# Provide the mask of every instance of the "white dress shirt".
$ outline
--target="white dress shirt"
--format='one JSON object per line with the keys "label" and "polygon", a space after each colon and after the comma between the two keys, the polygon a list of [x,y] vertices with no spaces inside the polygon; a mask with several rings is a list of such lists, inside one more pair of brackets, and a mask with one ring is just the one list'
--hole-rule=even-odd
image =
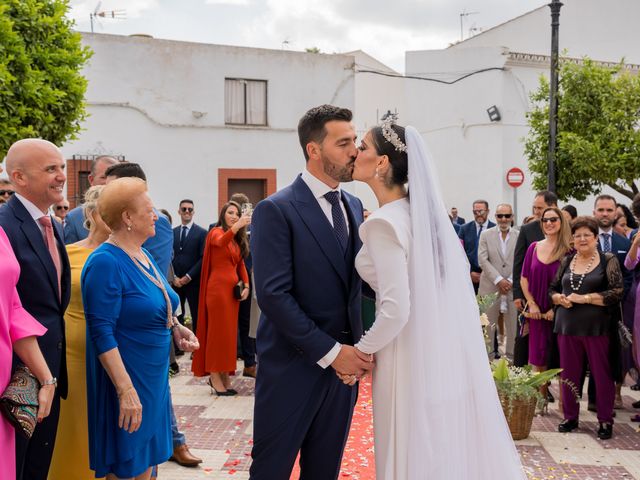
{"label": "white dress shirt", "polygon": [[[327,192],[334,191],[341,192],[340,185],[334,190],[305,169],[302,173],[301,178],[307,185],[318,202],[319,205],[329,222],[333,227],[332,205],[324,196]],[[327,368],[334,362],[340,351],[341,347],[341,343],[337,342],[328,353],[316,363],[323,368]],[[349,223],[346,208],[341,200],[340,204],[345,220],[348,232],[349,230]]]}
{"label": "white dress shirt", "polygon": [[[44,227],[40,224],[39,219],[43,217],[48,215],[48,212],[43,212],[34,204],[23,196],[17,193],[15,193],[16,198],[21,202],[27,211],[32,217],[38,227],[44,238],[45,234]],[[55,221],[52,217],[52,222]]]}

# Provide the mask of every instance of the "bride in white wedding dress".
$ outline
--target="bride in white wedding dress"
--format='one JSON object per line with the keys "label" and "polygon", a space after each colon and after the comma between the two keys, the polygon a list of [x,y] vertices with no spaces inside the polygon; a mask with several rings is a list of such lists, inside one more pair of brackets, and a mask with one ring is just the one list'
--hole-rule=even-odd
{"label": "bride in white wedding dress", "polygon": [[517,480],[526,478],[502,411],[490,370],[480,326],[478,309],[468,271],[469,267],[464,253],[446,212],[431,159],[420,135],[415,129],[386,123],[369,131],[363,139],[352,178],[368,183],[381,205],[359,228],[363,246],[356,259],[357,271],[376,293],[376,320],[355,347],[362,352],[375,355],[376,364],[373,375],[373,409],[375,440],[376,476],[377,480]]}

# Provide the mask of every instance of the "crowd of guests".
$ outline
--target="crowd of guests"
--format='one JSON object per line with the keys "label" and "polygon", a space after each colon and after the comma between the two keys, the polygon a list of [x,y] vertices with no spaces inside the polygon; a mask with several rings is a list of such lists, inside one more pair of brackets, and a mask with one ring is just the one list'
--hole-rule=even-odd
{"label": "crowd of guests", "polygon": [[[570,205],[558,208],[556,194],[543,190],[535,195],[530,216],[517,228],[511,205],[501,204],[496,207],[495,224],[489,220],[489,203],[482,199],[472,204],[473,221],[465,222],[454,207],[449,216],[469,259],[471,280],[478,295],[496,294],[497,299],[487,312],[490,326],[491,358],[505,356],[516,366],[530,365],[534,371],[544,371],[550,368],[561,368],[560,405],[564,418],[558,426],[559,432],[570,432],[579,427],[579,398],[588,372],[588,409],[596,412],[599,424],[597,435],[602,441],[612,437],[615,410],[623,408],[621,389],[629,373],[631,380],[630,388],[640,391],[640,349],[633,340],[640,339],[640,302],[636,302],[640,281],[638,219],[640,215],[640,194],[635,197],[630,207],[618,204],[614,197],[604,194],[597,197],[591,215],[579,216],[576,208]],[[546,404],[556,400],[546,385],[540,389]],[[640,422],[640,414],[632,416],[632,421]],[[631,406],[640,409],[640,401]]]}
{"label": "crowd of guests", "polygon": [[223,208],[220,216],[208,231],[194,223],[194,201],[185,198],[179,205],[180,225],[172,229],[170,217],[156,210],[147,192],[147,178],[139,164],[118,161],[108,156],[96,158],[92,163],[88,189],[81,206],[71,209],[62,194],[65,180],[63,155],[55,145],[40,139],[24,139],[11,146],[5,159],[9,180],[0,184],[0,239],[2,281],[0,285],[0,388],[3,392],[13,373],[11,358],[27,366],[40,384],[37,425],[30,438],[20,435],[2,415],[1,420],[0,480],[26,479],[156,478],[158,465],[169,459],[189,468],[203,462],[190,451],[173,410],[169,380],[170,366],[176,368],[175,356],[192,351],[192,369],[197,376],[208,376],[213,394],[229,396],[237,394],[230,383],[238,355],[245,360],[244,376],[256,377],[255,343],[252,338],[250,262],[248,236],[252,207],[246,195],[236,194]]}
{"label": "crowd of guests", "polygon": [[[16,434],[4,416],[0,421],[1,459],[0,479],[156,478],[158,465],[169,459],[188,467],[203,462],[190,451],[173,410],[168,372],[179,368],[174,357],[192,352],[191,370],[197,377],[206,377],[213,396],[237,396],[232,380],[238,357],[244,360],[243,376],[256,377],[255,322],[249,242],[252,206],[246,195],[234,193],[207,230],[195,223],[195,201],[186,198],[178,204],[179,225],[172,229],[171,217],[155,208],[147,192],[148,180],[140,165],[105,156],[94,159],[83,204],[71,210],[62,193],[65,180],[63,155],[55,145],[39,139],[24,139],[11,146],[5,160],[10,181],[0,180],[0,271],[0,386],[3,391],[12,376],[12,358],[28,367],[39,383],[37,425],[30,439]],[[588,372],[589,408],[597,412],[600,439],[612,438],[614,409],[623,407],[620,392],[626,375],[640,370],[640,349],[626,337],[640,338],[640,302],[635,301],[640,283],[638,219],[640,215],[640,194],[628,208],[607,195],[597,196],[591,216],[580,216],[570,204],[559,210],[555,194],[544,191],[535,195],[531,214],[519,228],[510,204],[498,204],[492,221],[488,202],[480,199],[472,204],[473,221],[467,222],[452,208],[450,217],[468,257],[472,282],[478,294],[498,294],[487,315],[495,335],[492,357],[507,356],[516,366],[531,365],[536,371],[562,367],[560,398],[564,419],[557,429],[566,433],[579,427],[579,395]],[[548,402],[556,401],[546,385],[541,392]]]}

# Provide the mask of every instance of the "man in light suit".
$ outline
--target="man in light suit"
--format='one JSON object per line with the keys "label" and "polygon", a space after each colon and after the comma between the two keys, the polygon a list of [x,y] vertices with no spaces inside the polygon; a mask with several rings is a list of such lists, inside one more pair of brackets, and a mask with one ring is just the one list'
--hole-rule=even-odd
{"label": "man in light suit", "polygon": [[299,122],[298,132],[307,167],[292,184],[259,203],[253,213],[251,243],[256,293],[262,313],[257,336],[258,364],[255,399],[253,461],[250,472],[251,480],[289,480],[296,457],[300,452],[301,479],[309,480],[337,479],[357,393],[357,386],[347,386],[336,376],[336,372],[361,376],[373,367],[369,358],[361,358],[353,345],[362,336],[361,305],[361,282],[354,266],[354,258],[361,246],[357,230],[363,219],[363,209],[360,200],[340,189],[340,182],[351,181],[357,151],[351,111],[325,104],[307,112]]}
{"label": "man in light suit", "polygon": [[462,242],[470,264],[470,273],[475,292],[477,295],[479,285],[481,270],[478,260],[478,244],[481,233],[487,229],[496,226],[488,218],[490,212],[487,200],[476,200],[473,204],[473,210],[474,220],[467,223],[461,226],[458,235]]}
{"label": "man in light suit", "polygon": [[37,341],[53,377],[50,381],[57,384],[50,415],[37,425],[32,437],[28,440],[16,433],[16,476],[18,480],[46,480],[54,447],[59,416],[60,398],[67,398],[67,375],[65,349],[64,313],[70,298],[70,267],[63,240],[63,232],[60,224],[51,217],[48,210],[52,204],[63,200],[62,192],[66,178],[64,171],[65,163],[63,155],[53,143],[39,139],[25,139],[12,144],[6,156],[7,171],[16,192],[0,210],[0,225],[7,234],[21,270],[17,288],[23,307],[48,330]]}
{"label": "man in light suit", "polygon": [[[497,226],[488,229],[481,234],[479,242],[478,253],[479,264],[482,269],[479,286],[479,295],[485,295],[495,293],[499,294],[496,301],[486,313],[494,332],[500,316],[502,316],[506,336],[505,353],[508,358],[512,360],[516,330],[517,311],[513,302],[513,283],[512,274],[515,246],[517,241],[518,231],[511,227],[513,215],[512,207],[508,204],[501,204],[497,206],[495,215]],[[502,339],[504,334],[498,336],[500,344]]]}

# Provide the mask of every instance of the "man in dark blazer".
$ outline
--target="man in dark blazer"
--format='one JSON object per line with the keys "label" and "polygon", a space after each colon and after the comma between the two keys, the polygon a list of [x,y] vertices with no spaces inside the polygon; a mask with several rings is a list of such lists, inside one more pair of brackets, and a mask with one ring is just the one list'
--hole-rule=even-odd
{"label": "man in dark blazer", "polygon": [[254,211],[252,221],[251,247],[258,302],[262,312],[257,337],[258,363],[255,398],[253,462],[250,471],[251,480],[289,479],[298,451],[300,455],[301,477],[307,480],[329,480],[337,478],[357,393],[357,386],[347,386],[336,376],[336,372],[361,376],[373,366],[366,355],[363,359],[352,345],[362,336],[361,303],[361,282],[354,266],[355,255],[361,246],[357,230],[364,218],[361,201],[340,189],[340,182],[352,181],[353,164],[357,155],[356,138],[350,110],[324,105],[307,111],[298,124],[299,139],[307,162],[305,171],[292,184],[259,203]]}
{"label": "man in dark blazer", "polygon": [[478,200],[473,203],[473,210],[474,220],[461,226],[458,235],[462,242],[470,264],[470,273],[475,292],[477,295],[480,281],[481,270],[478,259],[478,251],[479,239],[482,232],[496,225],[488,219],[489,211],[489,206],[487,200]]}
{"label": "man in dark blazer", "polygon": [[458,215],[458,211],[456,207],[452,207],[450,213],[450,217],[453,224],[456,224],[460,226],[464,225],[466,222],[464,218],[459,216]]}
{"label": "man in dark blazer", "polygon": [[192,319],[192,330],[196,332],[200,283],[200,274],[207,233],[205,229],[194,223],[193,218],[195,213],[193,200],[185,199],[180,202],[178,212],[181,219],[181,225],[173,229],[173,258],[172,262],[175,276],[173,283],[176,291],[179,295],[182,313],[178,318],[180,322],[184,323],[185,305],[188,301]]}
{"label": "man in dark blazer", "polygon": [[40,322],[48,331],[37,340],[49,368],[58,383],[50,415],[37,425],[32,437],[28,440],[16,434],[16,476],[18,480],[46,480],[54,447],[59,416],[60,398],[67,398],[67,372],[66,368],[64,314],[70,298],[70,266],[64,244],[62,226],[51,217],[48,211],[51,205],[64,199],[62,193],[66,177],[64,173],[65,161],[59,149],[51,143],[41,139],[24,139],[13,144],[7,153],[6,162],[7,171],[16,192],[0,211],[0,225],[7,234],[21,269],[17,289],[24,308]]}
{"label": "man in dark blazer", "polygon": [[[513,274],[513,296],[515,305],[518,311],[522,310],[524,306],[524,297],[520,283],[522,268],[526,253],[531,243],[539,241],[545,238],[540,225],[540,219],[545,209],[553,206],[557,206],[557,197],[553,192],[547,191],[539,191],[534,198],[532,209],[533,220],[526,224],[521,226],[514,253]],[[518,328],[514,349],[514,365],[520,367],[528,364],[528,336],[520,337]]]}

